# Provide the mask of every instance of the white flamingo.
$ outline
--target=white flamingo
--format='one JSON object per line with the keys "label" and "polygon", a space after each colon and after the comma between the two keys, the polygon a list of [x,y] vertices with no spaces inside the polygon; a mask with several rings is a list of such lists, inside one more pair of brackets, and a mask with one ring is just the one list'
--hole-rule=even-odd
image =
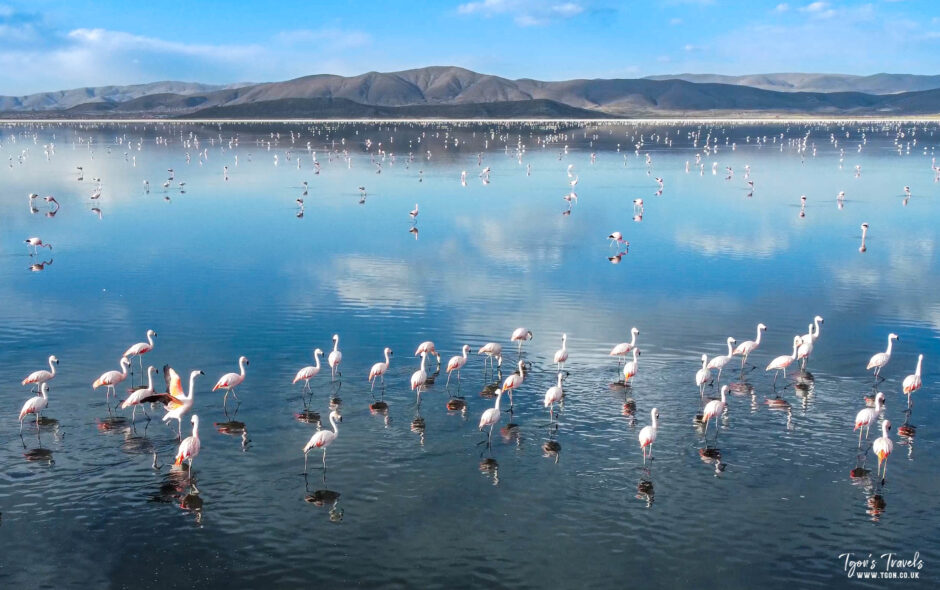
{"label": "white flamingo", "polygon": [[428,377],[425,364],[426,364],[427,352],[421,352],[421,364],[419,369],[412,374],[410,381],[410,386],[412,391],[417,391],[418,400],[420,403],[420,395],[423,388]]}
{"label": "white flamingo", "polygon": [[[879,476],[880,474],[884,484],[886,473],[886,467],[887,457],[893,452],[893,443],[889,437],[889,432],[891,428],[891,422],[886,419],[882,425],[882,436],[874,441],[872,448],[878,458]],[[882,472],[882,464],[885,465]]]}
{"label": "white flamingo", "polygon": [[720,393],[721,399],[719,400],[712,400],[707,403],[703,409],[702,420],[705,425],[705,436],[707,440],[707,431],[709,419],[714,418],[716,425],[716,433],[718,429],[718,417],[724,412],[727,405],[727,401],[726,397],[729,389],[728,384],[721,387]]}
{"label": "white flamingo", "polygon": [[877,420],[884,408],[883,404],[885,397],[883,393],[879,391],[875,397],[875,404],[873,408],[866,407],[859,411],[856,416],[854,430],[859,430],[859,437],[858,446],[861,446],[862,427],[865,429],[867,440],[871,423]]}
{"label": "white flamingo", "polygon": [[513,331],[511,337],[511,341],[517,342],[519,343],[518,348],[520,354],[521,354],[523,343],[526,341],[532,340],[533,336],[533,333],[525,328],[521,327]]}
{"label": "white flamingo", "polygon": [[564,374],[563,372],[559,371],[557,375],[557,384],[549,388],[546,392],[544,398],[544,406],[550,409],[550,421],[554,423],[554,415],[553,411],[555,403],[561,403],[564,397],[563,385],[562,385]]}
{"label": "white flamingo", "polygon": [[326,448],[335,441],[338,436],[338,427],[336,421],[342,422],[342,416],[335,410],[329,414],[329,420],[333,430],[320,430],[313,434],[303,449],[305,461],[305,474],[307,471],[307,459],[309,451],[315,448],[320,448],[323,450],[322,457],[324,471],[326,468],[326,462],[325,458],[326,452]]}
{"label": "white flamingo", "polygon": [[20,432],[22,432],[23,422],[24,418],[30,414],[35,414],[37,430],[38,432],[41,412],[48,406],[48,383],[44,382],[40,384],[39,395],[32,397],[25,402],[19,414]]}
{"label": "white flamingo", "polygon": [[244,381],[246,375],[246,371],[245,367],[250,363],[245,356],[241,356],[238,361],[240,373],[228,373],[223,375],[214,386],[212,390],[213,392],[224,388],[226,392],[223,398],[223,408],[227,400],[227,395],[231,393],[236,401],[239,401],[234,388],[238,386]]}
{"label": "white flamingo", "polygon": [[497,391],[496,399],[494,407],[486,410],[482,415],[479,424],[479,430],[482,431],[486,426],[490,427],[488,438],[488,445],[491,440],[493,428],[500,420],[501,415],[500,406],[501,397],[503,393],[502,388]]}
{"label": "white flamingo", "polygon": [[923,355],[919,353],[915,373],[907,376],[903,381],[902,387],[903,391],[907,396],[908,401],[908,405],[910,408],[910,395],[921,387],[922,383],[921,375]]}
{"label": "white flamingo", "polygon": [[733,350],[732,346],[737,342],[733,337],[728,337],[727,339],[728,355],[721,355],[713,357],[707,364],[707,368],[711,370],[718,369],[718,374],[716,379],[716,383],[720,383],[720,377],[724,366],[728,364],[733,359]]}
{"label": "white flamingo", "polygon": [[332,336],[333,345],[333,349],[328,356],[328,364],[331,368],[331,381],[334,380],[336,375],[339,371],[339,366],[342,361],[342,352],[338,349],[339,337],[336,333]]}
{"label": "white flamingo", "polygon": [[566,346],[567,337],[566,333],[563,333],[562,338],[562,345],[561,349],[557,350],[554,355],[553,360],[555,363],[557,369],[561,369],[564,365],[568,358],[568,352]]}
{"label": "white flamingo", "polygon": [[[484,345],[478,350],[478,354],[485,354],[492,364],[493,360],[498,360],[498,365],[501,366],[502,360],[502,347],[500,344],[493,342],[489,342]],[[484,370],[486,363],[486,359],[484,359]]]}
{"label": "white flamingo", "polygon": [[[192,430],[192,435],[181,441],[178,449],[174,465],[181,468],[183,461],[188,461],[188,471],[191,483],[194,458],[199,454],[201,446],[198,430],[199,424],[199,416],[194,414],[191,418]],[[193,489],[198,492],[198,490],[193,484]]]}
{"label": "white flamingo", "polygon": [[642,428],[638,436],[639,443],[643,452],[644,464],[646,464],[647,456],[647,447],[649,447],[649,457],[652,461],[652,446],[656,439],[658,428],[658,423],[659,413],[657,408],[651,409],[651,424]]}
{"label": "white flamingo", "polygon": [[795,336],[793,342],[793,351],[792,355],[785,355],[779,356],[772,360],[767,366],[765,371],[776,370],[773,383],[774,388],[778,376],[781,370],[783,371],[784,378],[786,378],[786,370],[793,361],[796,360],[798,353],[798,349],[802,340],[799,336]]}
{"label": "white flamingo", "polygon": [[761,340],[761,333],[768,328],[763,323],[759,323],[757,327],[757,335],[755,340],[743,342],[737,346],[733,352],[734,355],[743,355],[741,367],[742,371],[750,354],[759,347]]}
{"label": "white flamingo", "polygon": [[449,383],[452,371],[457,371],[458,383],[460,380],[460,370],[466,363],[468,358],[468,354],[471,349],[470,346],[465,344],[462,348],[462,356],[458,355],[451,357],[447,365],[446,370],[448,377],[445,389]]}
{"label": "white flamingo", "polygon": [[304,391],[310,391],[309,382],[319,373],[321,368],[320,361],[320,357],[323,353],[322,349],[317,348],[314,352],[315,365],[311,366],[307,366],[299,370],[292,382],[294,384],[302,380],[304,381]]}
{"label": "white flamingo", "polygon": [[640,354],[640,350],[635,347],[632,350],[633,359],[625,364],[623,369],[624,383],[625,386],[629,385],[629,381],[637,374],[638,368],[638,357]]}
{"label": "white flamingo", "polygon": [[704,398],[704,387],[711,379],[711,371],[708,367],[708,359],[707,354],[703,354],[701,359],[702,361],[702,367],[696,372],[695,379],[695,383],[700,389],[700,397]]}
{"label": "white flamingo", "polygon": [[878,353],[872,356],[867,366],[867,370],[875,369],[874,374],[875,378],[879,377],[881,369],[889,363],[891,357],[893,341],[895,340],[899,341],[899,338],[896,334],[892,333],[888,335],[888,343],[886,351],[882,353]]}
{"label": "white flamingo", "polygon": [[637,336],[640,332],[635,326],[631,330],[631,340],[629,343],[623,342],[616,345],[612,348],[609,354],[611,356],[617,356],[622,358],[632,351],[632,350],[636,345],[636,340]]}
{"label": "white flamingo", "polygon": [[384,375],[388,369],[390,364],[390,357],[394,354],[390,348],[386,347],[384,350],[385,362],[378,362],[374,364],[370,370],[369,376],[369,380],[371,384],[371,390],[374,391],[375,378],[381,378],[383,389],[384,387]]}
{"label": "white flamingo", "polygon": [[[132,418],[132,423],[134,422],[136,414],[136,409],[142,402],[142,400],[156,394],[153,382],[153,375],[159,372],[154,366],[149,366],[147,370],[148,384],[146,388],[142,387],[133,391],[121,404],[121,409],[125,409],[128,407],[133,407]],[[143,409],[149,423],[150,418],[145,409]]]}

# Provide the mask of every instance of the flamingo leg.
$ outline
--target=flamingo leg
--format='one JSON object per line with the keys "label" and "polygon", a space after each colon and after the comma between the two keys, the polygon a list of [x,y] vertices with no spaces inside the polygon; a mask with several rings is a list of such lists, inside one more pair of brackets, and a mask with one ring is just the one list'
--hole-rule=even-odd
{"label": "flamingo leg", "polygon": [[325,458],[326,454],[326,448],[325,446],[323,450],[322,459],[324,472],[325,474],[326,466],[326,462]]}
{"label": "flamingo leg", "polygon": [[306,476],[308,469],[308,452],[304,451],[304,473]]}
{"label": "flamingo leg", "polygon": [[449,382],[451,377],[451,373],[448,373],[448,375],[447,379],[445,383],[445,389],[447,389],[449,385]]}
{"label": "flamingo leg", "polygon": [[719,367],[719,372],[716,379],[716,387],[719,383],[720,385],[720,379],[723,368],[723,366],[721,367]]}
{"label": "flamingo leg", "polygon": [[22,432],[23,425],[23,421],[21,418],[20,420],[20,427],[19,431],[21,435]]}
{"label": "flamingo leg", "polygon": [[861,444],[861,440],[862,430],[863,429],[859,428],[859,433],[858,448],[860,448]]}

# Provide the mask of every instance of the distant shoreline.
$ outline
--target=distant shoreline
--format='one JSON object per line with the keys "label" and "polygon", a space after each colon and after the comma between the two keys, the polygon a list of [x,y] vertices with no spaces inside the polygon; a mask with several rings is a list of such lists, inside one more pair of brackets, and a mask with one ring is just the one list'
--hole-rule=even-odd
{"label": "distant shoreline", "polygon": [[222,119],[145,118],[141,119],[105,118],[0,118],[0,125],[51,124],[171,124],[179,125],[194,124],[246,125],[253,124],[327,124],[332,123],[355,124],[431,124],[442,123],[465,124],[584,124],[690,124],[713,123],[753,124],[834,123],[926,123],[940,121],[940,114],[931,115],[891,117],[852,116],[834,117],[807,116],[721,117],[701,117],[687,116],[644,118],[486,118],[455,119],[451,118],[354,118],[346,119],[336,118]]}

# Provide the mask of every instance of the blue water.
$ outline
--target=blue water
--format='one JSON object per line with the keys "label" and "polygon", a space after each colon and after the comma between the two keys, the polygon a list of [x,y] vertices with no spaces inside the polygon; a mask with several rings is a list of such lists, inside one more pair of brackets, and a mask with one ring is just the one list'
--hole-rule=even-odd
{"label": "blue water", "polygon": [[[653,587],[849,586],[840,553],[920,555],[919,584],[935,586],[940,566],[937,405],[940,315],[937,231],[936,124],[644,125],[556,126],[437,124],[220,125],[152,124],[8,125],[0,128],[0,531],[0,584],[5,587],[279,587],[317,584],[410,587],[621,587],[634,581]],[[192,478],[171,471],[177,429],[107,406],[104,391],[90,388],[148,328],[159,333],[145,364],[203,371],[194,394],[203,445]],[[433,339],[445,362],[464,345],[503,344],[505,379],[519,355],[508,336],[521,325],[535,333],[522,355],[532,366],[488,447],[476,424],[494,399],[480,394],[492,380],[475,354],[447,392],[443,371],[417,402],[408,385],[417,344]],[[753,339],[759,321],[768,326],[750,372],[724,371],[722,381],[739,383],[717,437],[692,423],[701,401],[693,379],[702,355],[725,354],[725,338]],[[881,383],[895,444],[883,486],[870,447],[878,428],[859,452],[852,419],[873,391],[867,358],[885,348],[889,331],[901,336]],[[786,353],[817,313],[826,319],[808,367],[811,377],[773,382],[764,365]],[[30,394],[20,381],[53,354],[60,359],[41,431],[28,418],[20,436],[17,411]],[[302,448],[318,426],[298,419],[306,404],[326,421],[332,401],[343,418],[324,473],[316,449],[305,478]],[[318,347],[329,353],[333,333],[339,333],[343,375],[333,384],[327,367],[313,380],[310,400],[290,381]],[[566,400],[555,431],[540,400],[557,378],[551,358],[568,333]],[[639,327],[639,373],[624,390],[610,348]],[[237,409],[210,388],[242,354],[251,359]],[[645,467],[636,437],[655,406],[661,413],[653,463]],[[366,376],[386,345],[394,350],[385,390],[372,396]],[[924,353],[924,378],[909,414],[900,386]],[[631,245],[618,261],[606,237],[620,230]],[[54,245],[31,257],[23,241],[32,235]],[[59,210],[38,198],[31,213],[27,194],[55,195]],[[446,410],[452,395],[465,398],[466,412]],[[782,412],[764,403],[779,394],[792,408]],[[568,205],[570,164],[578,200]],[[897,436],[903,423],[917,427],[914,437]],[[644,199],[642,219],[634,221],[635,198]],[[387,413],[370,410],[373,399],[387,402]],[[871,225],[860,253],[862,221]],[[420,204],[414,232],[409,210]]]}

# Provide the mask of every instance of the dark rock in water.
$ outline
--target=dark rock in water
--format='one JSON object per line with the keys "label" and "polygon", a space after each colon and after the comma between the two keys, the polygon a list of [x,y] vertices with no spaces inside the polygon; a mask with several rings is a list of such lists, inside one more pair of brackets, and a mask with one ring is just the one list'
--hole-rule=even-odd
{"label": "dark rock in water", "polygon": [[547,453],[558,453],[561,449],[561,445],[557,441],[551,440],[545,442],[542,447],[543,451]]}
{"label": "dark rock in water", "polygon": [[53,463],[53,452],[48,449],[39,448],[35,449],[30,449],[24,452],[24,457],[27,461],[36,462],[46,462]]}
{"label": "dark rock in water", "polygon": [[222,434],[233,435],[241,435],[245,430],[245,423],[238,421],[228,421],[230,422],[214,423],[215,428]]}
{"label": "dark rock in water", "polygon": [[295,418],[299,421],[306,423],[317,423],[317,424],[321,422],[321,418],[319,413],[309,410],[304,410],[299,413],[295,414]]}
{"label": "dark rock in water", "polygon": [[320,506],[327,504],[333,504],[340,496],[340,492],[324,489],[322,490],[317,490],[305,496],[305,501]]}

